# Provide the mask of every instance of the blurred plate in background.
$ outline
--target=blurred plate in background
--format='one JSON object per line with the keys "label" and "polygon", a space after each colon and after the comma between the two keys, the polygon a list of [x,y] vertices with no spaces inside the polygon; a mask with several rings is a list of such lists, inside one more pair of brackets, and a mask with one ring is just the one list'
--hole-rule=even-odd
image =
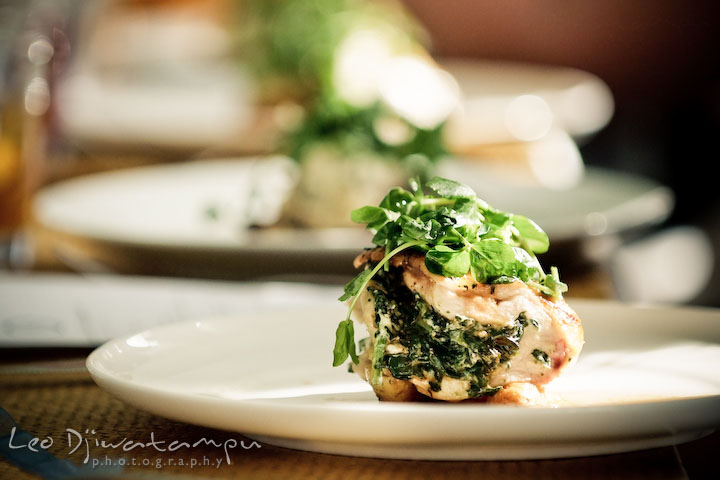
{"label": "blurred plate in background", "polygon": [[449,122],[447,134],[451,148],[456,151],[468,150],[478,145],[520,141],[537,140],[553,129],[566,131],[575,141],[582,141],[601,129],[610,121],[614,111],[614,99],[609,87],[598,77],[588,72],[567,67],[514,62],[486,61],[459,59],[446,59],[439,62],[457,81],[462,95],[460,112]]}
{"label": "blurred plate in background", "polygon": [[103,79],[91,72],[74,71],[63,80],[58,93],[58,113],[64,135],[88,151],[100,146],[147,148],[186,150],[235,147],[239,133],[245,131],[254,113],[246,80],[240,72],[227,67],[216,67],[168,72],[162,79],[122,78]]}
{"label": "blurred plate in background", "polygon": [[[97,74],[90,65],[79,64],[64,77],[58,89],[58,114],[66,136],[86,148],[103,145],[117,147],[140,146],[169,149],[230,148],[241,151],[273,151],[281,126],[265,117],[280,117],[283,105],[263,105],[259,103],[248,73],[227,63],[199,69],[193,64],[157,72],[140,69],[136,72],[125,64],[126,74],[115,77]],[[439,64],[454,77],[460,90],[460,107],[448,122],[446,133],[449,149],[454,152],[469,153],[484,145],[510,142],[539,140],[555,129],[566,132],[577,142],[581,142],[604,127],[612,117],[614,106],[613,94],[601,79],[587,72],[566,67],[495,61],[445,59]],[[270,143],[258,146],[258,137]]]}
{"label": "blurred plate in background", "polygon": [[496,172],[481,163],[468,160],[445,163],[441,168],[441,174],[450,178],[460,179],[474,189],[479,197],[501,210],[522,214],[536,221],[548,234],[552,242],[569,241],[592,236],[615,234],[634,228],[660,223],[671,213],[674,203],[674,195],[670,189],[648,178],[623,172],[587,166],[578,184],[568,189],[554,189],[537,186],[508,184],[496,176]]}
{"label": "blurred plate in background", "polygon": [[122,336],[161,325],[192,320],[204,316],[236,315],[242,312],[286,310],[336,302],[339,287],[284,282],[258,283],[227,282],[202,280],[90,274],[86,275],[47,273],[13,273],[0,271],[0,348],[49,347],[94,347],[115,337]]}
{"label": "blurred plate in background", "polygon": [[[370,233],[360,228],[332,229],[301,229],[273,226],[292,187],[290,164],[282,159],[234,158],[150,166],[85,176],[52,185],[39,192],[34,201],[34,216],[39,225],[67,239],[83,242],[85,252],[118,270],[138,273],[195,275],[226,278],[270,277],[282,274],[347,274],[352,271],[352,259],[363,248],[370,246]],[[544,227],[553,241],[579,239],[659,222],[666,218],[672,207],[672,196],[668,189],[646,179],[603,170],[587,169],[580,185],[569,190],[559,191],[540,188],[521,188],[496,182],[479,167],[471,162],[453,161],[443,165],[441,173],[461,180],[476,189],[478,195],[500,209],[528,215]],[[251,226],[259,223],[268,227],[258,228]],[[55,247],[64,248],[61,241]]]}

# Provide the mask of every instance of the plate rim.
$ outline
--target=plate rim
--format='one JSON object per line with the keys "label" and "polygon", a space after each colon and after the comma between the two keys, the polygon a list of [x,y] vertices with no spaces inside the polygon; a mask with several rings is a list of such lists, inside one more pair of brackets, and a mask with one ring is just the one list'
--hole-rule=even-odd
{"label": "plate rim", "polygon": [[[34,220],[45,229],[65,235],[98,243],[139,249],[197,251],[224,253],[280,253],[295,254],[319,251],[347,256],[369,245],[371,237],[362,227],[300,228],[274,226],[258,230],[238,227],[238,236],[230,238],[193,238],[191,242],[186,238],[169,235],[157,237],[151,235],[142,238],[135,234],[121,234],[95,227],[64,225],[47,212],[48,206],[56,196],[70,189],[81,187],[89,183],[127,176],[131,177],[149,172],[171,171],[178,168],[257,161],[265,156],[245,156],[193,160],[187,162],[144,165],[103,172],[96,172],[53,183],[38,191],[32,202],[31,209]],[[612,214],[620,205],[596,212],[613,216],[602,235],[613,235],[633,228],[662,223],[671,212],[674,199],[671,189],[646,177],[602,167],[587,166],[585,171],[597,176],[614,176],[618,178],[633,179],[643,183],[645,188],[632,201],[637,211],[637,205],[647,205],[654,213],[641,220],[627,220],[625,215]],[[553,242],[564,242],[593,237],[580,226],[573,228],[555,226],[549,233]],[[263,247],[261,243],[282,236],[285,240],[271,247]],[[338,236],[344,239],[343,245],[321,240]]]}

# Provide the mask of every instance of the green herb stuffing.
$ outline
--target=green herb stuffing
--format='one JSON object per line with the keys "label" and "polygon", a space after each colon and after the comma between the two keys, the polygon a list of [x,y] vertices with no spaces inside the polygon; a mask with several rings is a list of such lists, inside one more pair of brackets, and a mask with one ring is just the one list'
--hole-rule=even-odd
{"label": "green herb stuffing", "polygon": [[534,349],[532,353],[533,356],[537,362],[542,364],[548,368],[552,367],[551,366],[551,363],[549,355],[545,352],[541,350],[537,349]]}
{"label": "green herb stuffing", "polygon": [[[516,354],[528,320],[524,314],[520,314],[512,325],[502,328],[493,328],[468,318],[457,317],[451,320],[441,315],[418,296],[410,291],[398,278],[401,274],[396,268],[387,272],[380,270],[368,289],[375,302],[377,332],[373,343],[367,342],[362,348],[372,345],[372,363],[371,384],[380,384],[382,370],[387,367],[394,378],[407,380],[413,377],[428,379],[432,391],[439,391],[442,380],[445,376],[469,382],[468,397],[473,398],[491,395],[497,392],[498,388],[489,386],[489,375],[502,363],[507,362]],[[388,343],[403,347],[401,353],[388,354],[385,350]]]}
{"label": "green herb stuffing", "polygon": [[[372,279],[378,280],[380,271],[389,272],[389,259],[404,250],[411,249],[425,254],[425,264],[430,272],[449,277],[460,277],[470,273],[477,282],[488,284],[509,283],[519,279],[549,297],[561,297],[568,287],[560,280],[557,268],[553,267],[546,274],[535,255],[548,251],[549,237],[536,223],[524,216],[503,212],[492,207],[478,197],[470,187],[449,179],[434,177],[425,184],[427,194],[417,181],[410,181],[410,191],[399,187],[393,188],[377,206],[366,206],[353,211],[351,217],[354,222],[366,224],[366,228],[374,233],[373,244],[385,248],[386,255],[375,265],[369,265],[345,286],[341,301],[351,300],[346,318],[338,325],[333,356],[333,366],[340,366],[349,356],[354,363],[358,363],[351,314],[360,295]],[[381,338],[376,338],[376,348],[380,341],[387,341],[385,329],[381,327],[377,330]],[[399,373],[401,360],[393,360]]]}

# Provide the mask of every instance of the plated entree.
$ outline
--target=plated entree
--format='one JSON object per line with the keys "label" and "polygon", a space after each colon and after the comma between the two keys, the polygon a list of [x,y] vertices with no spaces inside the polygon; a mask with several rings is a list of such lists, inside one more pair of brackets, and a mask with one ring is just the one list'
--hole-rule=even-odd
{"label": "plated entree", "polygon": [[[405,401],[431,399],[455,402],[469,400],[496,403],[532,405],[545,405],[544,386],[576,360],[584,342],[581,320],[561,296],[567,289],[554,266],[546,273],[535,256],[548,250],[549,240],[544,231],[530,219],[495,209],[479,198],[470,187],[448,179],[435,177],[422,186],[416,181],[410,181],[410,191],[399,187],[392,188],[378,206],[366,206],[352,211],[352,221],[366,225],[374,234],[375,247],[364,251],[355,260],[355,267],[363,270],[346,285],[340,300],[348,302],[348,315],[337,327],[333,365],[340,366],[350,357],[352,370],[368,381],[380,400]],[[365,325],[370,335],[356,347],[353,319]]]}

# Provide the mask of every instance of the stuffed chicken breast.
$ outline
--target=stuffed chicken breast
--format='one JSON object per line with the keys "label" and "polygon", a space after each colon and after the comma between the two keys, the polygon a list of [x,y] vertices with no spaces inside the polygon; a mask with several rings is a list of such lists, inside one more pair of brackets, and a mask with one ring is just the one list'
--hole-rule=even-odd
{"label": "stuffed chicken breast", "polygon": [[[380,382],[371,382],[378,397],[383,400],[407,401],[421,399],[421,395],[440,400],[459,401],[476,398],[503,403],[544,404],[542,387],[563,371],[579,354],[583,344],[583,329],[577,315],[562,298],[549,298],[519,280],[495,285],[478,283],[469,273],[462,277],[446,277],[428,272],[422,253],[412,252],[393,256],[388,272],[382,271],[369,282],[354,308],[353,318],[365,326],[370,336],[362,345],[359,363],[352,368],[365,379],[372,380],[372,358],[378,343],[382,343],[379,363],[382,367]],[[371,268],[383,258],[384,250],[376,249],[360,255],[355,261],[358,268]]]}
{"label": "stuffed chicken breast", "polygon": [[[343,297],[349,304],[348,318],[338,326],[333,364],[339,365],[349,356],[352,360],[352,369],[371,384],[379,400],[406,401],[431,399],[454,402],[470,400],[494,403],[540,405],[546,403],[543,387],[577,359],[584,341],[581,320],[561,296],[568,287],[560,281],[557,268],[546,274],[534,254],[546,251],[549,243],[544,232],[528,218],[498,211],[476,197],[468,187],[451,180],[436,178],[427,183],[432,194],[424,193],[418,185],[410,192],[400,189],[392,190],[379,207],[365,207],[354,212],[354,219],[366,223],[375,233],[376,248],[366,250],[355,259],[355,267],[361,271],[346,287]],[[363,325],[369,334],[355,351],[353,320]]]}

